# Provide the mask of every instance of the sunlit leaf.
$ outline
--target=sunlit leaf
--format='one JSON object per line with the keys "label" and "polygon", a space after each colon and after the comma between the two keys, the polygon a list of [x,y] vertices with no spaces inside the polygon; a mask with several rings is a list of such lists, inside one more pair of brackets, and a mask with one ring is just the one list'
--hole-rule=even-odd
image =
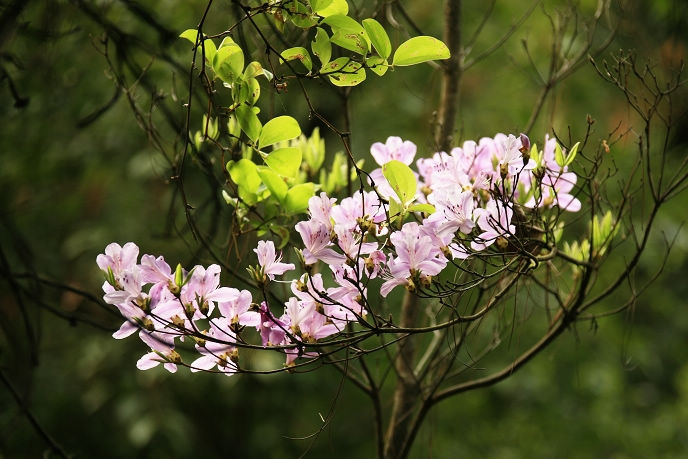
{"label": "sunlit leaf", "polygon": [[427,36],[418,36],[410,39],[401,44],[397,49],[393,58],[393,65],[398,66],[406,66],[420,63],[432,60],[445,59],[450,58],[450,52],[446,45],[441,41],[433,37]]}
{"label": "sunlit leaf", "polygon": [[251,161],[247,159],[241,159],[238,161],[229,161],[226,166],[228,172],[233,182],[240,187],[244,187],[248,192],[256,193],[261,183],[261,180],[258,174],[256,165]]}
{"label": "sunlit leaf", "polygon": [[261,132],[262,125],[252,107],[244,104],[242,104],[235,109],[235,114],[243,132],[255,143]]}
{"label": "sunlit leaf", "polygon": [[299,124],[293,117],[287,116],[279,116],[268,121],[262,129],[260,133],[259,142],[260,147],[263,148],[279,142],[292,139],[297,137],[301,134],[301,130]]}
{"label": "sunlit leaf", "polygon": [[218,77],[227,83],[232,84],[242,74],[244,66],[244,54],[240,47],[234,44],[218,49],[214,56],[212,65],[213,69]]}
{"label": "sunlit leaf", "polygon": [[415,199],[417,184],[416,179],[412,171],[408,166],[401,162],[396,160],[392,160],[384,164],[382,167],[383,174],[398,197],[402,205],[406,206]]}
{"label": "sunlit leaf", "polygon": [[316,35],[314,40],[311,45],[314,54],[318,57],[320,61],[323,66],[327,64],[330,60],[331,56],[331,44],[327,32],[323,29],[318,27],[316,30]]}
{"label": "sunlit leaf", "polygon": [[280,56],[284,61],[288,61],[297,60],[301,62],[306,69],[307,69],[309,73],[312,69],[312,63],[311,58],[309,52],[305,48],[301,47],[294,47],[286,50],[281,53]]}
{"label": "sunlit leaf", "polygon": [[300,167],[302,159],[302,153],[298,148],[286,147],[275,150],[264,158],[265,163],[275,172],[286,177],[295,177]]}
{"label": "sunlit leaf", "polygon": [[366,64],[370,70],[379,76],[383,76],[387,71],[389,67],[387,60],[381,57],[375,56],[366,59]]}
{"label": "sunlit leaf", "polygon": [[325,0],[314,0],[310,2],[313,7],[314,12],[323,17],[327,17],[335,15],[344,15],[348,14],[349,10],[348,4],[346,0],[335,0],[331,1]]}
{"label": "sunlit leaf", "polygon": [[377,52],[382,58],[387,59],[391,54],[392,47],[388,35],[382,25],[373,18],[363,19],[362,23],[373,46]]}
{"label": "sunlit leaf", "polygon": [[281,203],[283,202],[288,190],[288,187],[283,178],[281,178],[278,174],[267,167],[257,167],[258,174],[267,188],[274,197]]}
{"label": "sunlit leaf", "polygon": [[284,201],[284,205],[286,213],[292,215],[304,212],[308,209],[308,202],[315,192],[314,184],[309,182],[309,183],[298,184],[291,188],[287,193]]}

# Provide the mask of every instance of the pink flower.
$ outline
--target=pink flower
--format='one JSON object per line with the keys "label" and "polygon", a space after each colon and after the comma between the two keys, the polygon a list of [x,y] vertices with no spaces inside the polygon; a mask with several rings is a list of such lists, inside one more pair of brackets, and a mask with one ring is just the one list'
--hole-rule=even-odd
{"label": "pink flower", "polygon": [[231,331],[229,322],[225,317],[211,321],[209,330],[207,334],[212,339],[207,339],[203,345],[196,345],[196,350],[202,355],[190,364],[192,372],[205,371],[212,370],[215,366],[221,372],[228,376],[232,376],[238,369],[235,359],[239,358],[237,348],[230,343],[235,342],[237,336]]}
{"label": "pink flower", "polygon": [[436,212],[426,219],[431,222],[437,222],[440,227],[440,231],[447,231],[454,234],[458,229],[465,234],[469,234],[475,225],[473,221],[474,197],[471,191],[461,191],[456,188],[450,191],[446,190],[433,192],[429,197],[430,202],[436,206]]}
{"label": "pink flower", "polygon": [[391,234],[390,239],[395,248],[397,257],[390,260],[388,266],[392,278],[384,283],[381,288],[381,293],[384,298],[396,285],[408,285],[408,278],[421,275],[432,276],[439,274],[448,263],[437,246],[432,244],[431,238],[421,233],[419,225],[413,221],[404,225],[401,230]]}
{"label": "pink flower", "polygon": [[510,204],[505,204],[504,202],[491,199],[487,204],[485,208],[481,208],[474,210],[477,217],[478,226],[483,232],[471,243],[471,247],[475,250],[483,250],[491,245],[500,237],[508,237],[515,233],[515,227],[511,222],[513,211]]}
{"label": "pink flower", "polygon": [[392,160],[397,160],[407,165],[410,165],[416,153],[417,147],[412,141],[404,141],[399,137],[389,136],[385,144],[377,142],[372,145],[370,149],[371,154],[377,163],[381,166]]}
{"label": "pink flower", "polygon": [[309,207],[309,214],[311,215],[311,219],[325,225],[328,229],[332,229],[331,213],[336,201],[336,198],[328,198],[326,193],[322,192],[319,196],[314,196],[310,198],[308,203]]}
{"label": "pink flower", "polygon": [[273,280],[275,275],[281,275],[290,270],[294,270],[295,268],[294,264],[288,263],[281,263],[282,255],[276,256],[275,247],[273,241],[259,241],[256,249],[254,249],[258,257],[258,261],[263,273],[268,279]]}
{"label": "pink flower", "polygon": [[256,327],[260,326],[260,313],[249,310],[252,302],[252,294],[247,290],[238,290],[234,288],[227,288],[228,294],[219,304],[219,310],[223,317],[233,324]]}
{"label": "pink flower", "polygon": [[345,257],[328,247],[332,245],[330,238],[330,232],[325,225],[313,220],[298,222],[295,228],[300,234],[305,247],[303,251],[305,264],[313,264],[320,260],[326,263],[335,265],[344,263]]}
{"label": "pink flower", "polygon": [[122,247],[116,243],[112,243],[107,246],[104,253],[97,256],[96,261],[100,269],[107,273],[109,267],[117,280],[122,273],[131,269],[136,266],[139,250],[138,246],[132,242],[128,242]]}

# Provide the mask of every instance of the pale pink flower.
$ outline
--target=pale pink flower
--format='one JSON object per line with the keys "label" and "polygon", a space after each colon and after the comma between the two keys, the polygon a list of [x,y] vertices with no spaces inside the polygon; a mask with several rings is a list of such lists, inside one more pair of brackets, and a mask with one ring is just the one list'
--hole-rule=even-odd
{"label": "pale pink flower", "polygon": [[262,272],[268,279],[273,280],[275,275],[281,275],[288,271],[296,269],[293,263],[281,263],[282,255],[277,256],[276,253],[274,243],[271,241],[259,241],[257,248],[253,250],[257,254],[259,265],[261,266]]}

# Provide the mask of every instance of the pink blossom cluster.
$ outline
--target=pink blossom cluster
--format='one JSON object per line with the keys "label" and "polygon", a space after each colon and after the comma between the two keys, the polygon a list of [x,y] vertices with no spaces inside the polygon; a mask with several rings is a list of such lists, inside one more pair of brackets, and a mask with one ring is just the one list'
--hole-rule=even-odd
{"label": "pink blossom cluster", "polygon": [[[542,153],[535,150],[526,136],[501,135],[468,142],[448,152],[437,152],[430,158],[416,160],[416,202],[431,206],[434,212],[409,212],[412,221],[392,221],[389,202],[398,198],[379,167],[370,174],[373,191],[360,191],[339,201],[322,193],[309,199],[308,219],[295,224],[301,239],[300,264],[305,273],[290,280],[291,293],[280,316],[274,315],[265,295],[274,279],[296,269],[293,263],[283,263],[272,241],[259,241],[255,250],[258,264],[248,269],[257,285],[255,292],[220,286],[220,266],[172,269],[163,258],[144,254],[138,262],[139,248],[131,242],[122,246],[112,242],[96,260],[106,276],[104,300],[118,308],[126,320],[113,336],[119,339],[136,333],[150,349],[136,364],[142,370],[162,364],[168,371],[175,371],[182,358],[175,348],[176,342],[191,339],[200,356],[189,364],[192,371],[215,369],[229,375],[239,370],[239,348],[248,346],[277,348],[286,354],[286,365],[292,365],[297,358],[318,356],[316,343],[343,331],[350,322],[364,323],[371,312],[367,294],[371,279],[382,278],[382,283],[374,283],[384,298],[398,285],[413,292],[430,287],[451,262],[478,256],[493,245],[504,251],[516,233],[515,206],[579,211],[581,203],[572,193],[577,176],[555,159],[556,140],[547,138]],[[417,150],[414,143],[390,136],[385,144],[375,143],[371,148],[372,156],[381,167],[392,160],[411,166]],[[260,336],[260,344],[254,344],[247,330],[255,329],[255,342]],[[324,277],[317,262],[322,262],[330,272]],[[261,300],[254,300],[253,294],[261,294]]]}

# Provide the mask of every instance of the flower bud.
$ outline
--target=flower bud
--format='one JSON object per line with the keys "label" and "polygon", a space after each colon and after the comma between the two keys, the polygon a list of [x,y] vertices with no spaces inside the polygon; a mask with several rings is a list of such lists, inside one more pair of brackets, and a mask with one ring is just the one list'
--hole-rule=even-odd
{"label": "flower bud", "polygon": [[173,363],[178,364],[182,362],[182,360],[181,355],[173,349],[171,350],[170,350],[168,354],[165,356],[168,361]]}
{"label": "flower bud", "polygon": [[441,246],[440,249],[443,255],[449,260],[451,259],[452,255],[451,249],[447,246]]}
{"label": "flower bud", "polygon": [[185,320],[180,317],[177,314],[170,319],[175,326],[180,329],[186,328],[185,327]]}

